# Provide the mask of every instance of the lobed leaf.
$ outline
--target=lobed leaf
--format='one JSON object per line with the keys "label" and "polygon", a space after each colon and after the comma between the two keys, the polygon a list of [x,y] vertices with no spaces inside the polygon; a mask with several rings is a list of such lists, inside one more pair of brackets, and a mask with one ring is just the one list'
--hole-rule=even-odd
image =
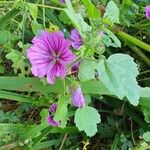
{"label": "lobed leaf", "polygon": [[95,135],[95,134],[97,131],[97,124],[101,122],[100,116],[97,110],[94,108],[87,106],[86,106],[82,108],[78,108],[75,114],[75,116],[74,123],[75,121],[77,128],[78,126],[79,131],[85,131],[86,134],[91,137],[91,136]]}

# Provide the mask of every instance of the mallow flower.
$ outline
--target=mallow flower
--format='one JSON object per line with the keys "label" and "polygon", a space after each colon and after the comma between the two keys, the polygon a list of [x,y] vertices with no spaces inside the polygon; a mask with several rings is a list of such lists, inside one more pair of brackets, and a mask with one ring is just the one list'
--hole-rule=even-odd
{"label": "mallow flower", "polygon": [[81,36],[78,30],[77,29],[73,29],[71,32],[70,39],[70,43],[73,48],[78,50],[83,43],[83,41]]}
{"label": "mallow flower", "polygon": [[149,21],[150,19],[150,6],[146,6],[145,9],[146,16]]}
{"label": "mallow flower", "polygon": [[81,108],[79,107],[84,107],[85,105],[85,98],[84,97],[80,86],[79,86],[74,90],[72,90],[72,104],[75,106]]}
{"label": "mallow flower", "polygon": [[31,70],[33,75],[40,78],[46,76],[47,78],[48,83],[53,84],[54,84],[56,76],[57,77],[64,78],[66,75],[66,65],[72,63],[75,59],[75,55],[71,52],[73,51],[69,50],[70,42],[64,38],[63,33],[61,32],[51,32],[51,33],[45,30],[38,35],[38,36],[33,38],[32,42],[33,44],[27,51],[27,56],[29,59],[32,65],[32,66]]}
{"label": "mallow flower", "polygon": [[58,106],[56,106],[58,105],[54,103],[54,105],[53,103],[49,109],[50,116],[47,118],[48,123],[53,127],[56,126],[58,126],[62,123],[59,121],[55,121],[54,119],[54,115],[56,111]]}

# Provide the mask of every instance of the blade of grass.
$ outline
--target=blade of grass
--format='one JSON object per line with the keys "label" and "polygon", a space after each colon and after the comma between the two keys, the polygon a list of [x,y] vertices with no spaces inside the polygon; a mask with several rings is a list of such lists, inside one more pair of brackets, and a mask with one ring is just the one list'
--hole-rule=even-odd
{"label": "blade of grass", "polygon": [[56,140],[52,140],[44,142],[38,143],[36,143],[33,147],[34,150],[40,150],[45,148],[49,148],[49,147],[57,144],[61,141],[58,139]]}
{"label": "blade of grass", "polygon": [[11,92],[4,91],[0,90],[0,98],[3,99],[7,99],[19,101],[19,102],[32,103],[32,99],[30,98],[25,97],[19,94],[18,94]]}
{"label": "blade of grass", "polygon": [[13,9],[10,11],[4,16],[0,18],[0,29],[6,28],[4,27],[7,26],[11,19],[17,15],[20,11],[17,9]]}

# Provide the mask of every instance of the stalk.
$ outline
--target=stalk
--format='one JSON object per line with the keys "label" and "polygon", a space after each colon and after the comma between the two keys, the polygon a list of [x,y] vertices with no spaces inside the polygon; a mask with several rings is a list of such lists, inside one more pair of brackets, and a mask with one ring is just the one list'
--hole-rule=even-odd
{"label": "stalk", "polygon": [[136,37],[131,36],[128,34],[122,31],[117,31],[116,34],[121,38],[124,40],[128,41],[128,42],[133,44],[139,47],[148,52],[150,52],[150,45],[147,44],[140,40],[135,38]]}
{"label": "stalk", "polygon": [[130,48],[139,56],[140,56],[143,61],[149,66],[150,66],[150,60],[142,51],[141,52],[139,48],[135,47],[133,47],[129,45]]}

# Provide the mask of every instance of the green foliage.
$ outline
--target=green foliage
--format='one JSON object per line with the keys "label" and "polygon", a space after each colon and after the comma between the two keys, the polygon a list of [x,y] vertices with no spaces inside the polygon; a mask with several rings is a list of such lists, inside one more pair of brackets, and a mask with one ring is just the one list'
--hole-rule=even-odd
{"label": "green foliage", "polygon": [[31,23],[31,25],[32,31],[34,35],[38,35],[41,29],[42,31],[43,28],[41,24],[40,24],[35,20],[34,19]]}
{"label": "green foliage", "polygon": [[104,18],[106,18],[110,20],[112,24],[113,23],[120,23],[119,18],[119,10],[117,6],[114,1],[111,0],[111,2],[110,0],[106,7],[106,11],[104,15]]}
{"label": "green foliage", "polygon": [[[140,56],[131,51],[133,47],[137,46],[147,51],[144,55],[148,55],[150,47],[148,43],[149,37],[148,33],[149,23],[144,14],[144,7],[149,4],[147,1],[135,0],[126,0],[122,1],[118,0],[111,1],[107,0],[67,0],[63,5],[59,0],[43,1],[33,1],[16,0],[12,1],[0,1],[1,14],[0,23],[0,72],[3,76],[0,77],[0,110],[0,138],[0,149],[35,149],[64,149],[68,150],[77,149],[110,149],[115,150],[119,149],[123,150],[132,149],[134,140],[137,143],[135,149],[149,149],[150,128],[148,123],[150,123],[150,88],[145,86],[149,86],[149,72],[147,64],[139,59]],[[65,79],[57,79],[54,85],[49,85],[44,77],[40,79],[31,76],[30,65],[26,57],[26,50],[30,47],[31,41],[34,35],[38,35],[41,30],[45,29],[52,32],[52,27],[63,32],[66,39],[69,39],[69,33],[71,29],[76,28],[80,33],[83,39],[83,44],[79,50],[75,50],[70,47],[73,53],[77,56],[77,60],[82,60],[79,69],[78,76],[70,73],[70,69],[74,62],[67,66],[67,75]],[[71,94],[70,89],[77,81],[80,84],[86,101],[86,107],[76,109],[70,104]],[[61,127],[51,127],[46,118],[50,115],[48,109],[51,103],[57,103],[58,107],[53,120],[61,121]],[[100,36],[99,32],[103,30],[105,35]],[[91,139],[86,136],[94,136],[97,132],[97,135]],[[136,65],[130,55],[134,58],[137,64]],[[138,137],[143,134],[143,140]],[[130,103],[124,103],[127,99]],[[140,55],[142,50],[138,49]],[[120,52],[125,54],[114,54]],[[83,130],[86,134],[79,132]],[[119,37],[123,41],[120,43]],[[7,110],[7,107],[13,110]],[[63,144],[63,148],[59,147]],[[143,87],[139,87],[138,84]]]}
{"label": "green foliage", "polygon": [[88,13],[90,19],[96,19],[100,17],[100,13],[95,7],[90,0],[82,0],[82,1],[87,9],[87,13]]}
{"label": "green foliage", "polygon": [[5,68],[3,66],[3,61],[0,56],[0,74],[3,74],[5,70]]}
{"label": "green foliage", "polygon": [[123,133],[120,137],[120,141],[122,145],[121,146],[121,150],[126,150],[133,147],[132,142],[128,140],[124,134]]}
{"label": "green foliage", "polygon": [[74,120],[76,124],[77,128],[78,126],[79,131],[85,131],[87,135],[91,137],[92,136],[97,132],[97,124],[101,122],[100,116],[96,109],[93,108],[88,106],[86,106],[82,108],[78,108],[75,114],[75,120]]}
{"label": "green foliage", "polygon": [[150,142],[150,132],[148,131],[144,133],[143,136],[143,137],[146,142]]}
{"label": "green foliage", "polygon": [[67,108],[69,101],[69,97],[67,96],[62,96],[58,101],[58,107],[55,114],[54,119],[54,120],[59,121],[61,121],[61,123],[60,127],[65,128],[67,123],[68,113],[68,109]]}
{"label": "green foliage", "polygon": [[65,12],[67,14],[69,18],[77,29],[78,29],[82,37],[85,37],[85,33],[91,31],[92,27],[91,29],[91,25],[90,27],[84,20],[81,14],[79,14],[75,13],[75,12],[70,1],[71,0],[66,0],[67,9],[66,7]]}
{"label": "green foliage", "polygon": [[95,79],[95,71],[97,68],[97,63],[93,60],[94,61],[90,60],[83,60],[80,66],[79,71],[79,77],[81,81],[86,81],[90,80]]}
{"label": "green foliage", "polygon": [[[114,47],[121,47],[121,43],[119,39],[109,30],[106,28],[104,28],[104,30],[106,33],[107,34],[108,34],[110,38],[111,38],[114,42],[115,43],[107,44]],[[108,46],[108,47],[109,47],[110,46]]]}
{"label": "green foliage", "polygon": [[40,113],[41,119],[41,124],[46,125],[44,124],[48,124],[47,121],[46,121],[49,115],[48,109],[42,109]]}
{"label": "green foliage", "polygon": [[36,20],[38,15],[38,6],[36,5],[37,4],[27,3],[27,7],[30,13],[34,20]]}
{"label": "green foliage", "polygon": [[17,73],[17,70],[20,69],[21,70],[21,74],[19,75],[24,76],[26,73],[25,67],[28,66],[25,61],[25,58],[20,51],[13,49],[12,48],[11,52],[6,55],[6,58],[11,60],[13,63],[12,67],[14,68],[15,73]]}
{"label": "green foliage", "polygon": [[2,111],[0,111],[0,122],[7,122],[12,123],[16,123],[20,121],[16,113],[17,112],[13,112],[9,111],[5,113]]}
{"label": "green foliage", "polygon": [[60,21],[67,25],[71,25],[71,22],[65,12],[63,11],[62,13],[61,11],[58,17]]}
{"label": "green foliage", "polygon": [[5,30],[1,30],[3,31],[0,31],[0,44],[5,45],[3,44],[13,43],[20,39],[20,37],[18,35],[14,34],[9,31]]}
{"label": "green foliage", "polygon": [[138,105],[139,101],[139,94],[140,90],[138,84],[136,80],[136,76],[139,74],[137,66],[134,62],[133,59],[129,55],[121,54],[115,54],[111,56],[105,61],[103,59],[98,65],[98,71],[100,78],[102,81],[111,92],[115,95],[121,99],[123,99],[125,95],[130,102],[130,103],[134,105]]}

